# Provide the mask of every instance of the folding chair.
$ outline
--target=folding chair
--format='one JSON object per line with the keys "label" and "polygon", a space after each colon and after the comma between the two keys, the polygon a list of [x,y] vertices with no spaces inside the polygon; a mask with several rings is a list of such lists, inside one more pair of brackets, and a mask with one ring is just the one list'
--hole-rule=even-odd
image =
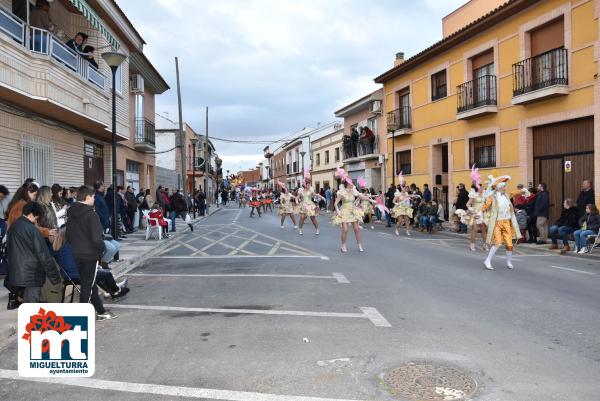
{"label": "folding chair", "polygon": [[[70,299],[68,303],[73,303],[75,299],[75,290],[80,294],[81,293],[79,284],[75,282],[79,280],[73,280],[65,270],[57,263],[55,263],[59,266],[60,270],[64,277],[63,282],[63,289],[62,294],[61,303],[65,303],[65,299],[70,295]],[[72,288],[71,293],[67,295],[67,290],[70,285]]]}
{"label": "folding chair", "polygon": [[[587,241],[588,253],[591,254],[598,243],[599,245],[600,243],[600,230],[598,234],[592,234],[587,236]],[[590,246],[590,239],[593,239],[593,241]]]}

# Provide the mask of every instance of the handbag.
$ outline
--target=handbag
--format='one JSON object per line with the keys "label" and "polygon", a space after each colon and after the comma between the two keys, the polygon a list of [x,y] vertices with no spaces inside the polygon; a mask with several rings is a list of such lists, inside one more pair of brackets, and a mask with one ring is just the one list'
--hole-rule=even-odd
{"label": "handbag", "polygon": [[186,214],[185,219],[185,223],[187,224],[191,224],[192,222],[191,218],[189,214]]}

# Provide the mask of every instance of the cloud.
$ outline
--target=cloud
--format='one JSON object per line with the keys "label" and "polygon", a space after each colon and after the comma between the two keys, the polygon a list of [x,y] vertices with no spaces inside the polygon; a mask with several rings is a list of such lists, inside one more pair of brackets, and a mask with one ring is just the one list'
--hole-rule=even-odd
{"label": "cloud", "polygon": [[[373,82],[374,77],[392,67],[395,53],[402,50],[409,57],[441,38],[441,18],[462,4],[464,0],[427,0],[420,2],[385,0],[366,1],[362,0],[202,0],[117,0],[147,42],[145,52],[173,89],[156,99],[156,112],[168,112],[171,117],[177,116],[177,97],[175,79],[174,56],[179,57],[184,111],[184,119],[199,132],[204,132],[204,107],[209,105],[209,132],[211,136],[239,139],[278,138],[291,134],[305,127],[333,121],[334,111],[378,88]],[[238,166],[251,167],[260,162],[263,145],[229,144],[214,142],[227,170],[236,170]]]}

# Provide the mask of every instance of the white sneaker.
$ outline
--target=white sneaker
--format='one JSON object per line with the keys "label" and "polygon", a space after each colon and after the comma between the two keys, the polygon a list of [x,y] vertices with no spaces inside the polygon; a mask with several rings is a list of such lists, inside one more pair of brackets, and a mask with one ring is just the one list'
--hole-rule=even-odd
{"label": "white sneaker", "polygon": [[574,253],[578,253],[579,250],[575,245],[572,251]]}
{"label": "white sneaker", "polygon": [[296,225],[295,224],[294,229],[298,229],[298,226]]}
{"label": "white sneaker", "polygon": [[512,263],[508,262],[507,264],[507,268],[512,270],[513,268],[514,270],[514,265],[513,267]]}
{"label": "white sneaker", "polygon": [[299,230],[299,235],[303,235],[302,229]]}
{"label": "white sneaker", "polygon": [[284,229],[284,226],[282,225],[279,227],[282,229]]}
{"label": "white sneaker", "polygon": [[484,261],[484,265],[487,270],[494,270],[494,268],[491,264],[491,263],[486,261],[485,263]]}
{"label": "white sneaker", "polygon": [[579,253],[577,254],[583,254],[588,253],[587,247],[586,249],[585,247],[583,248],[577,252]]}

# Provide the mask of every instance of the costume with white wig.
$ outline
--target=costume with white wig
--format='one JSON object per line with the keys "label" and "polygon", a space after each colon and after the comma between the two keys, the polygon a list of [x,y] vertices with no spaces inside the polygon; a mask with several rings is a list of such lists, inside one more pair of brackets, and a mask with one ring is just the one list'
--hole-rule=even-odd
{"label": "costume with white wig", "polygon": [[491,265],[491,260],[497,250],[500,246],[504,245],[507,251],[507,267],[512,268],[512,258],[513,240],[518,240],[521,236],[513,206],[507,194],[498,190],[506,187],[507,183],[511,178],[510,176],[503,176],[496,178],[490,176],[492,192],[481,209],[490,213],[486,242],[491,245],[489,253],[484,264],[489,269],[494,269]]}
{"label": "costume with white wig", "polygon": [[279,215],[293,214],[294,213],[291,194],[289,192],[287,185],[278,180],[277,185],[282,188],[282,192],[280,195],[279,202]]}
{"label": "costume with white wig", "polygon": [[319,209],[314,200],[316,193],[308,183],[311,178],[310,170],[305,170],[304,175],[304,188],[300,188],[298,191],[298,197],[300,198],[299,211],[298,209],[300,215],[304,215],[307,217],[314,217],[318,215]]}
{"label": "costume with white wig", "polygon": [[413,210],[411,202],[411,196],[405,190],[401,191],[396,190],[393,201],[394,205],[390,215],[394,218],[398,218],[402,216],[406,216],[412,218],[413,214]]}

